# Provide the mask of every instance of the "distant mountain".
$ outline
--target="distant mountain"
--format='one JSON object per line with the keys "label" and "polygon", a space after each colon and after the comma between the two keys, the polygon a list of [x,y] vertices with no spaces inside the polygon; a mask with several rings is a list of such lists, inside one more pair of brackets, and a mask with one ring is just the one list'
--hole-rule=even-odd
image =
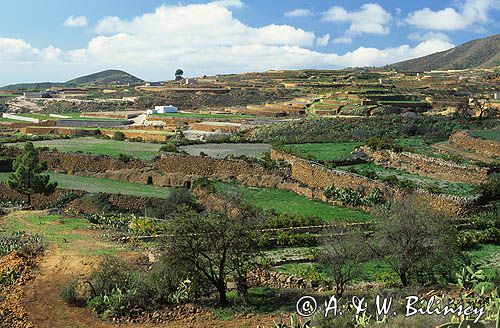
{"label": "distant mountain", "polygon": [[388,66],[397,70],[418,71],[441,70],[480,68],[488,68],[500,66],[500,33],[492,36],[467,42],[454,48],[422,57],[404,61],[390,65]]}
{"label": "distant mountain", "polygon": [[29,83],[13,84],[0,88],[0,90],[36,89],[45,89],[53,87],[75,87],[89,85],[103,85],[116,84],[139,83],[144,81],[126,72],[119,70],[106,70],[104,71],[84,76],[73,79],[66,82],[51,82]]}

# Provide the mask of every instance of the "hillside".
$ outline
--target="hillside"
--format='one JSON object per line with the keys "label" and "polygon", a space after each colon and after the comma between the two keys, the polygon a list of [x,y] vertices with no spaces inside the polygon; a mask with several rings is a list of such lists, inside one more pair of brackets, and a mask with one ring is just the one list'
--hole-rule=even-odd
{"label": "hillside", "polygon": [[22,83],[10,85],[0,88],[0,90],[37,89],[46,89],[52,87],[72,87],[88,85],[98,85],[117,84],[138,83],[144,81],[126,72],[119,70],[106,70],[103,71],[73,79],[66,82],[52,82]]}
{"label": "hillside", "polygon": [[117,84],[136,83],[144,81],[126,72],[119,70],[107,70],[100,72],[76,78],[66,82],[65,84],[71,86],[77,86],[91,84],[105,85],[108,84]]}
{"label": "hillside", "polygon": [[492,36],[467,42],[454,48],[422,57],[404,61],[390,65],[388,67],[400,70],[417,71],[440,70],[478,68],[486,68],[500,66],[500,33]]}

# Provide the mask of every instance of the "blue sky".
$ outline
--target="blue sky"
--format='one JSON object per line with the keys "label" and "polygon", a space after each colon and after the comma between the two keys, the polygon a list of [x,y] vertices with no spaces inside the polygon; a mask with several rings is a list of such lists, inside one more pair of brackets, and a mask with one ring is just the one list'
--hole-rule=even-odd
{"label": "blue sky", "polygon": [[181,67],[190,76],[272,69],[337,68],[356,66],[382,65],[447,49],[469,40],[496,34],[500,29],[500,0],[400,1],[317,0],[313,1],[281,0],[227,0],[215,1],[99,0],[74,1],[64,0],[5,1],[0,15],[0,84],[28,81],[63,81],[79,75],[109,68],[124,69],[144,79],[153,80],[170,79],[176,68]]}

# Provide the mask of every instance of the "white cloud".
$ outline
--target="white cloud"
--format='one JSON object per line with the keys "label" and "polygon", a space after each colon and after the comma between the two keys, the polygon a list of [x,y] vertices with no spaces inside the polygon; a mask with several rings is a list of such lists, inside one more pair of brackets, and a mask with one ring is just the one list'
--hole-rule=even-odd
{"label": "white cloud", "polygon": [[229,8],[231,7],[238,8],[243,8],[245,5],[242,1],[238,0],[219,0],[213,2],[214,4]]}
{"label": "white cloud", "polygon": [[88,25],[87,18],[84,16],[72,16],[74,15],[70,16],[64,21],[64,26],[71,27],[84,27]]}
{"label": "white cloud", "polygon": [[450,37],[444,33],[438,32],[428,31],[430,32],[423,33],[415,32],[411,33],[407,36],[409,40],[418,41],[425,41],[434,39],[439,40],[441,40],[447,42],[451,42]]}
{"label": "white cloud", "polygon": [[307,9],[295,9],[284,13],[284,16],[288,18],[302,17],[306,17],[313,16],[314,14],[311,10]]}
{"label": "white cloud", "polygon": [[315,51],[311,49],[314,45],[321,46],[330,42],[330,34],[317,37],[314,33],[288,25],[249,26],[234,18],[230,8],[219,3],[161,6],[152,12],[127,20],[116,17],[103,18],[95,29],[98,34],[89,41],[86,47],[64,51],[51,46],[41,49],[34,48],[28,43],[19,39],[0,38],[0,57],[1,83],[25,80],[65,80],[81,74],[113,67],[126,70],[145,79],[154,80],[170,79],[176,69],[180,67],[190,76],[208,74],[229,73],[275,69],[326,68],[332,69],[350,66],[364,66],[381,65],[425,55],[453,47],[450,42],[437,37],[421,38],[421,42],[414,47],[404,45],[382,49],[362,47],[344,54]]}
{"label": "white cloud", "polygon": [[329,42],[330,38],[330,34],[328,33],[322,36],[323,37],[318,37],[316,40],[316,44],[321,47],[327,46]]}
{"label": "white cloud", "polygon": [[62,52],[61,49],[56,48],[51,45],[41,50],[33,47],[28,43],[21,39],[5,38],[0,38],[0,62],[18,63],[35,62],[46,60],[56,60]]}
{"label": "white cloud", "polygon": [[375,3],[368,3],[361,6],[360,10],[350,12],[339,6],[332,7],[323,14],[323,20],[331,22],[345,22],[350,23],[349,29],[345,32],[347,36],[353,36],[363,34],[376,34],[387,35],[389,32],[389,27],[387,26],[391,19],[391,14],[386,11],[379,5]]}
{"label": "white cloud", "polygon": [[340,36],[342,37],[335,38],[333,41],[333,43],[338,44],[351,44],[353,41],[352,37],[348,36]]}
{"label": "white cloud", "polygon": [[500,9],[500,0],[467,0],[462,4],[460,5],[458,10],[454,8],[448,7],[441,10],[434,11],[429,8],[425,8],[409,13],[405,21],[409,24],[423,29],[453,31],[466,29],[477,24],[484,24],[489,22],[490,20],[488,16],[490,10],[496,9]]}

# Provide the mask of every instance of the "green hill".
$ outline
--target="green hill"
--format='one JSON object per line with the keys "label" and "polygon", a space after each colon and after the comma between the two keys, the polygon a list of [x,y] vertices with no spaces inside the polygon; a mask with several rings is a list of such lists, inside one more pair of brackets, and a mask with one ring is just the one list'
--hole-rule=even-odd
{"label": "green hill", "polygon": [[101,72],[100,72],[76,78],[66,82],[65,85],[71,86],[92,85],[100,85],[117,84],[138,83],[144,81],[126,72],[119,70],[106,70]]}
{"label": "green hill", "polygon": [[15,90],[24,89],[29,90],[34,89],[41,90],[53,87],[75,87],[89,85],[107,85],[116,84],[139,83],[144,81],[126,72],[119,70],[106,70],[104,71],[84,76],[73,79],[66,82],[51,82],[29,83],[22,83],[10,85],[0,88],[0,90]]}
{"label": "green hill", "polygon": [[467,42],[454,48],[422,57],[404,61],[390,65],[388,66],[397,70],[416,71],[442,70],[480,68],[488,68],[500,66],[500,33],[492,36]]}

